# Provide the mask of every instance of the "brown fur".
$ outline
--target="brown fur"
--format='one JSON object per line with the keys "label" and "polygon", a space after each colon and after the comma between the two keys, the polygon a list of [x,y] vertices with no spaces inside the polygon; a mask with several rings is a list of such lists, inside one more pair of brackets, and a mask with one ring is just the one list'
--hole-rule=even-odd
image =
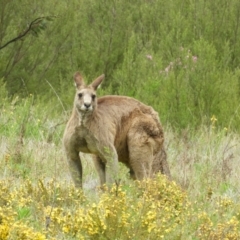
{"label": "brown fur", "polygon": [[158,115],[152,108],[132,98],[123,96],[106,96],[96,99],[96,91],[103,79],[104,75],[100,76],[88,86],[85,85],[83,79],[79,73],[76,73],[74,77],[77,89],[72,114],[67,124],[64,135],[63,141],[72,177],[77,187],[82,187],[82,167],[79,152],[94,154],[94,162],[99,175],[101,184],[106,182],[111,183],[118,177],[118,161],[124,163],[130,170],[130,174],[132,178],[141,180],[145,177],[151,177],[158,172],[165,174],[170,178],[170,173],[166,158],[166,153],[163,147],[164,137],[163,132]]}

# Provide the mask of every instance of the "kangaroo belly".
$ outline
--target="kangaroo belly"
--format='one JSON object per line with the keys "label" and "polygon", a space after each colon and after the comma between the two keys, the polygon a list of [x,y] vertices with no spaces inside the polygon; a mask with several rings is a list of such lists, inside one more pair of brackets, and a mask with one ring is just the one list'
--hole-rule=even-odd
{"label": "kangaroo belly", "polygon": [[126,164],[129,162],[129,153],[128,148],[127,141],[122,141],[124,140],[117,142],[117,145],[115,142],[116,151],[117,149],[118,159],[119,161]]}
{"label": "kangaroo belly", "polygon": [[98,153],[98,149],[95,143],[92,141],[90,140],[89,142],[89,139],[83,138],[79,138],[78,141],[78,149],[80,152],[87,153],[96,154]]}

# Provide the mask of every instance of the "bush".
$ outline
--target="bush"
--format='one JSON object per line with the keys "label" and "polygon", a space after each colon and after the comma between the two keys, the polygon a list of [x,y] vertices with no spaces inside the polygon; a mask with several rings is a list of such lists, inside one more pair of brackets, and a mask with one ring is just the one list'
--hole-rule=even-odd
{"label": "bush", "polygon": [[[136,97],[152,105],[160,112],[163,122],[167,122],[178,128],[189,126],[197,127],[202,122],[208,123],[214,113],[222,124],[235,129],[239,129],[239,60],[240,52],[238,24],[239,14],[238,10],[239,2],[235,0],[230,3],[224,3],[220,0],[206,3],[202,1],[195,2],[183,1],[97,1],[93,0],[89,1],[82,0],[69,3],[62,1],[40,2],[35,5],[27,4],[17,4],[13,1],[5,1],[3,5],[2,18],[2,32],[0,41],[2,45],[20,34],[36,17],[42,17],[44,21],[20,41],[13,42],[1,50],[2,60],[0,66],[0,73],[4,78],[9,95],[20,94],[25,97],[30,94],[40,95],[44,102],[57,97],[55,92],[63,103],[64,108],[70,108],[72,99],[68,96],[72,96],[71,77],[76,70],[81,70],[87,78],[91,79],[102,73],[106,74],[102,93],[117,93]],[[59,105],[58,111],[63,111],[63,107]]]}

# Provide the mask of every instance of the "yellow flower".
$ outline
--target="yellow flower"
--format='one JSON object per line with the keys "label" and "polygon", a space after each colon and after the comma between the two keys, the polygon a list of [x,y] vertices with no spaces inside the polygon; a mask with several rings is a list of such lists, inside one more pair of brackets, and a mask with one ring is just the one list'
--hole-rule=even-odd
{"label": "yellow flower", "polygon": [[215,115],[214,114],[211,118],[211,122],[214,123],[218,120],[217,119]]}
{"label": "yellow flower", "polygon": [[7,240],[8,239],[9,231],[9,226],[5,224],[2,225],[1,223],[0,228],[0,239],[6,240],[5,239]]}
{"label": "yellow flower", "polygon": [[62,229],[62,230],[64,233],[68,233],[70,230],[69,226],[64,226]]}

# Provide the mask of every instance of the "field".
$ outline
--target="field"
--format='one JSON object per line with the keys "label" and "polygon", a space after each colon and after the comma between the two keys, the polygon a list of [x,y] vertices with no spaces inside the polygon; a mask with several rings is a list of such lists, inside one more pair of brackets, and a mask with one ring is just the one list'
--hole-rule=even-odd
{"label": "field", "polygon": [[[0,211],[0,240],[43,239],[69,240],[84,239],[144,240],[148,239],[185,240],[234,240],[240,239],[240,201],[239,197],[240,181],[240,33],[240,0],[195,1],[185,0],[139,0],[135,1],[123,0],[57,0],[27,1],[2,0],[0,14]],[[128,171],[124,166],[120,165],[120,177],[111,190],[103,190],[99,188],[98,177],[89,156],[81,155],[84,168],[84,183],[83,190],[75,189],[70,176],[62,145],[62,137],[65,125],[70,114],[75,90],[72,77],[75,71],[80,71],[87,83],[104,73],[106,77],[98,92],[100,96],[109,94],[122,95],[133,97],[151,106],[159,113],[165,133],[165,144],[173,182],[169,181],[163,176],[141,182],[134,182],[129,179]]]}
{"label": "field", "polygon": [[212,124],[208,127],[204,126],[194,130],[188,129],[176,132],[169,126],[164,126],[166,141],[165,141],[173,182],[169,182],[164,176],[159,176],[154,180],[147,180],[143,182],[134,182],[129,179],[127,169],[121,165],[120,179],[110,191],[103,191],[98,188],[98,178],[91,162],[91,158],[87,156],[82,156],[84,168],[84,191],[75,189],[72,184],[64,154],[61,140],[63,131],[69,112],[65,112],[59,116],[51,119],[47,118],[47,114],[51,111],[50,105],[43,108],[32,95],[23,100],[16,98],[10,102],[3,98],[1,111],[0,164],[1,177],[0,182],[0,239],[168,239],[240,239],[239,175],[240,153],[240,137],[227,129],[218,129],[218,121],[214,115],[210,120]]}

